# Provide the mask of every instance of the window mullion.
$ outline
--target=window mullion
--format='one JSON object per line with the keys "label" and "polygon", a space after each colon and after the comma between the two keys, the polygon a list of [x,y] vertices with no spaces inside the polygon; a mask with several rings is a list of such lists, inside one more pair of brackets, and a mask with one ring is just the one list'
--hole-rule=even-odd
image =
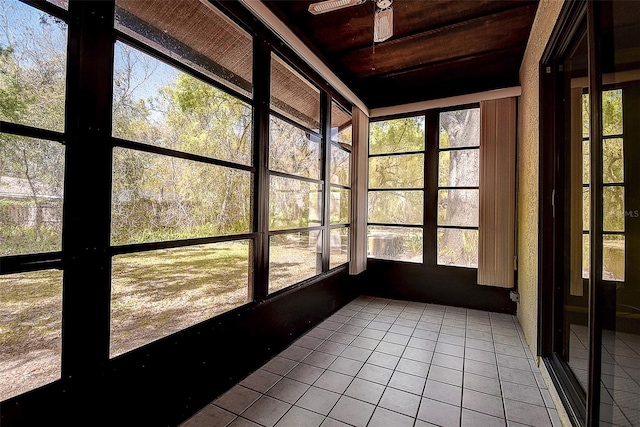
{"label": "window mullion", "polygon": [[110,259],[108,252],[110,241],[111,163],[110,133],[111,129],[112,75],[114,52],[113,26],[114,12],[114,1],[96,2],[70,2],[66,122],[67,134],[63,248],[64,279],[63,308],[64,312],[62,369],[63,377],[70,377],[79,373],[97,370],[107,361],[109,352],[110,290]]}

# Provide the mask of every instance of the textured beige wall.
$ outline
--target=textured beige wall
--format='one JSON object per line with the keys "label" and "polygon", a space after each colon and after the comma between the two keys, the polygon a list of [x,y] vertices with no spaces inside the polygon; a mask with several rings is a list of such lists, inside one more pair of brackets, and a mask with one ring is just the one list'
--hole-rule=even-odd
{"label": "textured beige wall", "polygon": [[520,70],[520,79],[522,92],[519,103],[518,164],[519,183],[517,200],[518,206],[517,224],[518,282],[518,289],[520,296],[517,315],[532,353],[536,355],[537,335],[538,286],[538,216],[539,142],[539,64],[540,60],[558,16],[564,0],[540,0],[537,12]]}

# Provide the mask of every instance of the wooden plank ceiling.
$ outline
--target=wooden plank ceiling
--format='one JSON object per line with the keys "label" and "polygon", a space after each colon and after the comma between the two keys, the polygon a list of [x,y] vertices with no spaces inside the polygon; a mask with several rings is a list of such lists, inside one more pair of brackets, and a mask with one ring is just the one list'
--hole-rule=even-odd
{"label": "wooden plank ceiling", "polygon": [[393,1],[394,21],[394,37],[382,43],[373,44],[373,23],[375,0],[368,0],[363,4],[313,16],[307,9],[314,0],[261,0],[277,16],[370,108],[384,107],[519,85],[519,70],[539,0],[397,0]]}

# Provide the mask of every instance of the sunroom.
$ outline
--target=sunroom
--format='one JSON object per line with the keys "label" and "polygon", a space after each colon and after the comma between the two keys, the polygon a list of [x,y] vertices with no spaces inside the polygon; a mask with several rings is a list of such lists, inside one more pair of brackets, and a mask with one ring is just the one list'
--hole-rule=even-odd
{"label": "sunroom", "polygon": [[397,426],[640,425],[640,179],[632,173],[640,157],[640,1],[477,0],[236,0],[0,0],[0,425],[5,426]]}

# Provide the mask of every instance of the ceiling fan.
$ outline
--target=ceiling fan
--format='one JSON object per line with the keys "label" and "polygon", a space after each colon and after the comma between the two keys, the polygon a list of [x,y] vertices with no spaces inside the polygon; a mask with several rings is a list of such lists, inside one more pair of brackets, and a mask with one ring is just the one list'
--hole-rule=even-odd
{"label": "ceiling fan", "polygon": [[[374,43],[383,42],[393,36],[393,8],[392,6],[393,0],[372,0],[375,4],[377,8],[374,17]],[[326,0],[310,4],[308,11],[315,15],[321,14],[362,4],[367,0]]]}

